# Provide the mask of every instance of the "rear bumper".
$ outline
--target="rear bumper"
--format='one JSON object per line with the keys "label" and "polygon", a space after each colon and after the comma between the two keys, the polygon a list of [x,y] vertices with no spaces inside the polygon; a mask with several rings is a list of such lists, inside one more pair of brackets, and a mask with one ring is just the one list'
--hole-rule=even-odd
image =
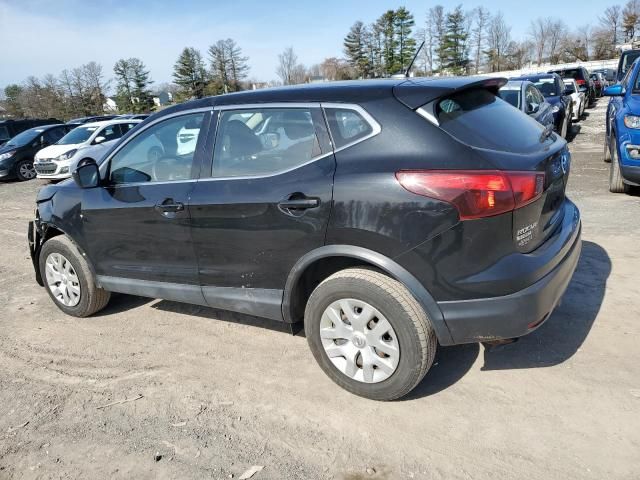
{"label": "rear bumper", "polygon": [[531,332],[544,323],[560,300],[568,285],[577,266],[581,250],[581,223],[577,218],[567,250],[563,250],[563,258],[546,276],[527,288],[505,296],[467,300],[437,302],[453,339],[453,344],[470,343],[520,337]]}

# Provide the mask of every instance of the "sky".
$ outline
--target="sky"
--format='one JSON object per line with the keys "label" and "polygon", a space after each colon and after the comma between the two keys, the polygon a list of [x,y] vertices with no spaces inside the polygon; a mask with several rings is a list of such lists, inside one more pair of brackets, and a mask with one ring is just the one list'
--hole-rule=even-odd
{"label": "sky", "polygon": [[[0,0],[0,89],[11,83],[20,83],[29,76],[57,75],[64,69],[70,69],[91,61],[102,64],[107,78],[111,78],[113,65],[120,58],[139,57],[150,70],[152,80],[157,83],[171,82],[174,62],[185,46],[196,47],[205,54],[208,46],[220,39],[234,38],[249,59],[251,79],[266,81],[277,79],[275,72],[278,54],[291,45],[302,63],[308,66],[319,63],[326,57],[343,55],[343,39],[354,21],[372,22],[388,9],[406,6],[414,15],[417,28],[423,25],[428,8],[440,2],[446,9],[453,9],[460,1],[446,1],[324,0],[318,1],[266,0],[185,0],[177,1],[147,0]],[[473,0],[461,2],[465,11],[483,5],[493,13],[502,12],[516,39],[525,38],[531,19],[551,16],[565,19],[571,28],[595,22],[606,5],[595,1],[578,1],[537,0],[530,2],[514,0],[494,0],[490,2]]]}

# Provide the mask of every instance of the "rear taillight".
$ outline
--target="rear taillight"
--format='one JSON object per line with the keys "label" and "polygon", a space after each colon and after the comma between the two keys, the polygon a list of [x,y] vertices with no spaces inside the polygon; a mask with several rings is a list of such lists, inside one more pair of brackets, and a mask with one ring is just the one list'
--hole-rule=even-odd
{"label": "rear taillight", "polygon": [[449,202],[457,208],[461,220],[465,220],[486,217],[508,212],[528,204],[536,200],[541,196],[544,185],[544,172],[496,171],[443,171],[421,170],[404,170],[396,173],[397,180],[405,189],[413,193]]}
{"label": "rear taillight", "polygon": [[577,81],[576,79],[576,83],[579,85],[585,85],[586,81],[585,83],[585,80],[578,79]]}

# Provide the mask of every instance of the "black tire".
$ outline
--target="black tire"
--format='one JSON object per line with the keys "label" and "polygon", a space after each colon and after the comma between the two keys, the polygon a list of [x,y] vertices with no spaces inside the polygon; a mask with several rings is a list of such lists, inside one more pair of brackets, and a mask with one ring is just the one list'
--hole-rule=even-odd
{"label": "black tire", "polygon": [[620,168],[616,141],[612,139],[611,150],[610,175],[609,176],[609,188],[610,192],[615,193],[625,193],[629,191],[629,186],[624,183]]}
{"label": "black tire", "polygon": [[611,162],[611,152],[609,147],[609,143],[606,134],[605,136],[603,150],[603,160],[606,164]]}
{"label": "black tire", "polygon": [[[36,178],[36,173],[33,165],[33,161],[29,160],[20,160],[16,165],[16,178],[20,181],[27,181]],[[28,174],[23,170],[28,170]]]}
{"label": "black tire", "polygon": [[[56,306],[66,314],[77,317],[87,317],[101,310],[108,304],[111,293],[96,286],[95,278],[83,256],[73,242],[67,236],[61,235],[52,238],[45,242],[41,249],[39,259],[39,267],[47,292]],[[55,297],[47,284],[46,269],[46,259],[53,253],[59,253],[70,262],[77,276],[80,287],[80,299],[76,306],[67,306]]]}
{"label": "black tire", "polygon": [[568,130],[569,132],[570,117],[568,118],[565,114],[565,118],[563,119],[562,128],[561,126],[560,136],[565,139],[567,138]]}
{"label": "black tire", "polygon": [[[313,292],[308,301],[305,311],[305,331],[309,346],[316,360],[325,373],[338,385],[354,394],[374,400],[388,401],[397,399],[407,394],[419,384],[433,363],[437,347],[437,339],[431,323],[422,307],[402,284],[380,272],[364,268],[350,268],[336,273],[324,280]],[[365,383],[351,378],[336,368],[325,351],[320,335],[320,325],[323,313],[334,301],[350,298],[367,302],[386,317],[396,334],[400,352],[398,364],[395,371],[387,378],[377,383]]]}

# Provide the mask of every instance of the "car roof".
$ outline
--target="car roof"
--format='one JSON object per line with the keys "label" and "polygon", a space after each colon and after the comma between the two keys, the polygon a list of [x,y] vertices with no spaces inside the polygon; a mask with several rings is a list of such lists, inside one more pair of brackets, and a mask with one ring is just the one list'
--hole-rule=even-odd
{"label": "car roof", "polygon": [[29,129],[23,131],[25,132],[38,130],[43,132],[55,127],[67,126],[65,125],[67,124],[48,124],[44,125],[41,125],[29,128]]}
{"label": "car roof", "polygon": [[157,118],[180,111],[208,107],[266,103],[328,102],[364,103],[393,95],[403,103],[411,108],[417,108],[440,96],[476,86],[495,89],[495,91],[507,81],[504,77],[413,77],[397,79],[393,78],[385,79],[354,80],[296,85],[237,92],[194,100],[169,107],[154,115]]}
{"label": "car roof", "polygon": [[135,123],[141,123],[141,120],[135,119],[111,119],[109,120],[105,120],[93,122],[88,122],[79,126],[88,127],[101,127],[110,125],[114,124]]}
{"label": "car roof", "polygon": [[518,77],[513,77],[509,79],[511,80],[530,80],[534,79],[553,78],[555,79],[558,74],[553,72],[549,73],[542,73],[530,74],[522,75]]}

